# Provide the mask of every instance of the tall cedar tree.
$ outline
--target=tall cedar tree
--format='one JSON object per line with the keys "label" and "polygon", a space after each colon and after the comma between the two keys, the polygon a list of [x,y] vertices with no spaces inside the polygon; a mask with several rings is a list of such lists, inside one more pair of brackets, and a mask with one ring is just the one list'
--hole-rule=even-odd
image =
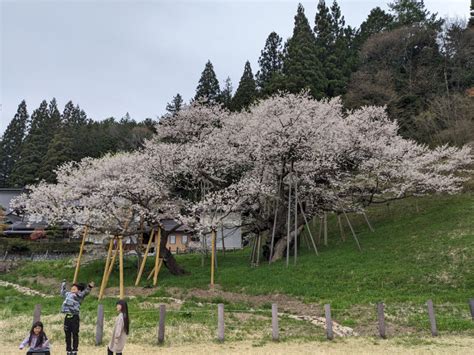
{"label": "tall cedar tree", "polygon": [[283,58],[282,39],[276,32],[272,32],[266,40],[264,49],[262,50],[258,61],[260,68],[256,75],[256,82],[260,96],[264,97],[272,94],[281,88],[281,80],[283,64]]}
{"label": "tall cedar tree", "polygon": [[43,100],[39,108],[34,111],[31,117],[31,127],[22,145],[20,156],[14,166],[9,182],[11,186],[20,187],[36,182],[39,178],[39,174],[43,157],[45,156],[56,129],[50,122],[50,113],[47,101]]}
{"label": "tall cedar tree", "polygon": [[256,85],[252,71],[251,66],[249,60],[245,64],[244,71],[239,83],[239,85],[233,98],[231,104],[231,109],[234,111],[240,111],[243,109],[248,108],[251,103],[255,100],[256,96]]}
{"label": "tall cedar tree", "polygon": [[232,82],[230,77],[227,77],[225,81],[224,86],[221,91],[219,102],[221,103],[223,107],[230,110],[232,101],[233,89]]}
{"label": "tall cedar tree", "polygon": [[327,7],[324,0],[320,0],[318,4],[314,30],[316,37],[316,42],[318,50],[318,57],[323,66],[327,81],[327,85],[325,89],[325,95],[331,97],[340,95],[345,92],[351,73],[357,68],[358,56],[354,41],[355,31],[349,27],[345,28],[345,21],[338,4],[335,0],[330,8]]}
{"label": "tall cedar tree", "polygon": [[178,92],[173,98],[171,102],[167,104],[166,109],[170,114],[174,116],[175,115],[182,109],[183,101],[182,97]]}
{"label": "tall cedar tree", "polygon": [[217,103],[220,95],[220,91],[219,82],[214,71],[211,61],[208,61],[205,66],[200,79],[197,87],[195,96],[194,100],[203,100],[207,103],[212,105]]}
{"label": "tall cedar tree", "polygon": [[426,8],[423,0],[396,0],[392,3],[387,4],[394,15],[394,24],[396,27],[409,26],[417,24],[421,24],[430,27],[431,29],[439,31],[444,21],[443,19],[437,17],[437,13],[431,14]]}
{"label": "tall cedar tree", "polygon": [[0,187],[9,187],[10,176],[14,166],[20,155],[23,142],[27,133],[27,129],[29,116],[27,110],[27,106],[24,99],[19,105],[17,111],[14,117],[7,127],[0,142]]}
{"label": "tall cedar tree", "polygon": [[292,37],[287,41],[285,45],[283,65],[283,73],[285,77],[285,86],[286,90],[292,93],[297,93],[303,90],[309,90],[312,96],[316,98],[324,97],[326,85],[326,80],[321,62],[320,62],[314,34],[305,15],[303,6],[299,3],[295,19],[295,23]]}
{"label": "tall cedar tree", "polygon": [[84,157],[83,155],[85,142],[81,134],[81,128],[86,125],[87,121],[86,115],[78,106],[74,106],[73,102],[69,101],[65,106],[61,119],[61,123],[60,127],[56,132],[53,139],[48,147],[48,151],[42,161],[39,177],[49,182],[55,182],[55,175],[54,170],[60,165],[68,161],[77,161]]}
{"label": "tall cedar tree", "polygon": [[357,47],[360,48],[370,36],[379,33],[390,30],[394,24],[394,16],[386,12],[379,7],[377,7],[371,10],[366,20],[362,23],[358,32],[356,38]]}

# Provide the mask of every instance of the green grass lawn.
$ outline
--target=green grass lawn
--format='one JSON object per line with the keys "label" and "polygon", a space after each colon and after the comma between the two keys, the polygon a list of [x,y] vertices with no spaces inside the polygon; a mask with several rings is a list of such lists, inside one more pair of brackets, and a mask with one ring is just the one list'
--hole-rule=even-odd
{"label": "green grass lawn", "polygon": [[[349,326],[373,322],[375,318],[374,303],[382,301],[386,303],[387,317],[395,319],[404,326],[427,329],[429,325],[425,312],[425,303],[429,298],[434,301],[440,330],[461,331],[474,329],[474,324],[469,315],[468,300],[474,297],[474,197],[471,193],[456,196],[442,196],[403,200],[370,208],[368,216],[376,232],[371,232],[360,215],[350,216],[362,246],[360,253],[345,224],[346,242],[341,241],[335,216],[329,216],[329,243],[327,247],[319,246],[320,255],[316,256],[302,244],[296,266],[291,259],[289,269],[283,260],[270,265],[264,262],[257,268],[249,266],[249,249],[218,255],[218,268],[215,281],[224,290],[252,294],[282,293],[301,298],[306,302],[331,303],[336,319]],[[210,257],[202,268],[200,255],[178,255],[177,260],[191,274],[183,277],[174,277],[164,268],[160,273],[158,295],[166,293],[167,287],[190,288],[208,288],[210,277]],[[63,277],[71,281],[74,271],[67,260],[41,262],[27,262],[10,274],[0,276],[5,280],[27,284],[24,278],[37,275],[56,278],[59,282]],[[100,286],[103,262],[97,261],[81,267],[80,278],[84,281],[94,280]],[[136,274],[136,258],[127,258],[125,264],[125,285],[134,285]],[[118,286],[118,273],[116,268],[108,286]],[[41,285],[28,284],[29,286],[47,292],[51,289]],[[141,286],[150,285],[145,279]],[[151,261],[147,265],[148,270],[152,268]]]}

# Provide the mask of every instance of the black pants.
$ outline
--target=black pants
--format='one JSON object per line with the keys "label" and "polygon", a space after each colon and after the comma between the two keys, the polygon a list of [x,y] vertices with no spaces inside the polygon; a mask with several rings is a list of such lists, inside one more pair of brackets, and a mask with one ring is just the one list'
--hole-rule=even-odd
{"label": "black pants", "polygon": [[[107,346],[107,354],[109,355],[113,355],[114,354]],[[121,351],[120,353],[114,353],[117,355],[122,355]]]}
{"label": "black pants", "polygon": [[[64,325],[64,329],[66,341],[66,351],[78,351],[79,339],[79,326],[80,322],[79,315],[71,315],[67,314],[65,318]],[[72,341],[72,347],[71,344],[71,339]]]}
{"label": "black pants", "polygon": [[29,351],[28,350],[27,355],[50,355],[50,351],[49,350],[47,351]]}

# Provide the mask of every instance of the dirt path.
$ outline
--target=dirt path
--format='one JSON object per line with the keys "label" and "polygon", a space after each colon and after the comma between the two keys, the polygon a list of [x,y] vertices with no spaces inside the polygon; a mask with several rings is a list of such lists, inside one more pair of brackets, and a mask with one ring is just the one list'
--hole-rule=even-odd
{"label": "dirt path", "polygon": [[50,295],[48,295],[30,288],[6,281],[4,281],[0,280],[0,286],[3,287],[12,287],[19,292],[26,295],[30,295],[44,297],[53,297]]}
{"label": "dirt path", "polygon": [[[144,346],[129,344],[125,345],[124,353],[145,355],[158,354],[269,354],[273,355],[282,354],[356,354],[405,354],[410,355],[414,354],[457,355],[465,355],[474,354],[474,339],[470,337],[441,337],[437,339],[420,339],[412,345],[409,339],[394,339],[381,341],[370,338],[357,338],[353,337],[331,342],[326,341],[322,342],[292,343],[293,342],[260,344],[249,342],[241,342],[218,344],[214,343],[177,346],[170,347]],[[101,355],[105,353],[105,346],[99,347],[81,345],[79,349],[82,353],[90,355]],[[1,354],[10,355],[24,355],[24,351],[18,350],[16,345],[8,344],[1,344]],[[60,349],[55,347],[53,353],[60,353]]]}
{"label": "dirt path", "polygon": [[[232,292],[224,291],[216,289],[212,290],[195,289],[185,290],[177,288],[166,288],[167,292],[173,296],[181,299],[185,299],[193,297],[205,300],[211,300],[219,297],[231,302],[237,302],[246,303],[256,307],[271,303],[277,303],[279,311],[283,314],[295,319],[309,322],[317,326],[325,328],[326,320],[322,316],[324,312],[321,306],[317,304],[307,304],[293,297],[282,294],[258,295],[250,295]],[[356,336],[358,335],[352,328],[343,326],[333,321],[333,331],[336,336]]]}
{"label": "dirt path", "polygon": [[[320,327],[325,327],[326,321],[321,315],[323,311],[319,305],[315,304],[306,304],[299,300],[289,296],[281,294],[263,295],[256,296],[224,291],[216,289],[212,290],[195,289],[187,290],[176,288],[168,288],[167,292],[174,296],[167,299],[179,308],[184,300],[193,297],[205,300],[210,300],[217,297],[221,297],[230,302],[240,302],[249,304],[258,307],[270,303],[277,303],[281,315],[286,315],[294,319],[306,321]],[[32,289],[13,283],[0,280],[0,286],[10,286],[24,294],[45,297],[52,297],[52,295],[48,295]],[[132,287],[125,287],[125,294],[132,298],[136,296],[148,296],[156,292],[155,288]],[[356,336],[358,335],[352,328],[343,326],[333,321],[333,331],[336,336]],[[49,286],[58,283],[53,279],[39,278],[35,278],[36,282]],[[105,297],[116,296],[119,291],[117,287],[107,288],[105,292]],[[97,297],[98,289],[94,288],[91,293]]]}

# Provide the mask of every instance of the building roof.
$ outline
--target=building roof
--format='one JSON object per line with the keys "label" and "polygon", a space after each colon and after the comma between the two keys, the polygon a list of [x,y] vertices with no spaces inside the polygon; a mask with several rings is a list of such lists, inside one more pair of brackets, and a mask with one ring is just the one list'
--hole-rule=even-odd
{"label": "building roof", "polygon": [[184,225],[179,222],[172,219],[165,219],[160,221],[163,226],[163,229],[167,232],[188,232],[192,230],[188,227],[189,226]]}
{"label": "building roof", "polygon": [[[43,230],[48,229],[48,224],[44,222],[34,223],[30,223],[20,220],[15,222],[8,226],[8,228],[4,230],[3,234],[7,235],[20,234],[30,234],[37,230]],[[72,228],[69,224],[59,224],[59,228],[63,230]]]}
{"label": "building roof", "polygon": [[7,212],[11,211],[10,206],[10,201],[14,198],[18,196],[23,192],[23,188],[0,188],[0,206],[2,206]]}

